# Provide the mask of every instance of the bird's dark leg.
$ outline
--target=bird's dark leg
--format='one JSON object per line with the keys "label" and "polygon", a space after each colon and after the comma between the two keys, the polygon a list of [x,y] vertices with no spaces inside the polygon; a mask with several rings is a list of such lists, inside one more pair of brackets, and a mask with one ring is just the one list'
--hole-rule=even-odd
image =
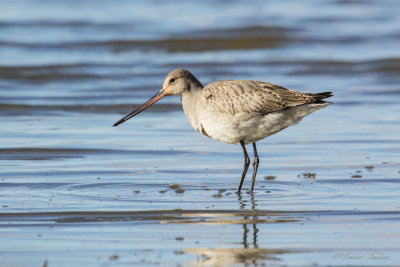
{"label": "bird's dark leg", "polygon": [[256,147],[256,143],[254,141],[253,146],[254,155],[253,164],[253,171],[251,187],[250,191],[253,191],[254,186],[257,172],[259,163],[259,159]]}
{"label": "bird's dark leg", "polygon": [[248,168],[250,164],[250,160],[247,153],[245,145],[243,141],[240,141],[240,144],[242,148],[244,156],[244,166],[241,178],[239,185],[237,189],[238,192],[240,192],[241,188],[245,178]]}

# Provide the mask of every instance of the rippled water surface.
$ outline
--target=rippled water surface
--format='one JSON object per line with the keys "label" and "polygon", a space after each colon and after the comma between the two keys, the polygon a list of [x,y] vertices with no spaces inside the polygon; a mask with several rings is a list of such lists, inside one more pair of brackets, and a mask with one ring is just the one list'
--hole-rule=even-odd
{"label": "rippled water surface", "polygon": [[[244,1],[32,1],[6,1],[0,3],[0,266],[228,266],[395,265],[400,263],[400,156],[400,30],[399,1]],[[332,105],[309,116],[300,123],[258,143],[260,165],[254,193],[244,191],[238,195],[235,191],[243,165],[240,146],[220,143],[200,136],[191,128],[181,109],[179,96],[166,98],[147,111],[118,127],[112,127],[113,123],[159,90],[166,74],[177,67],[190,69],[204,84],[217,80],[232,79],[264,80],[301,91],[318,92],[333,91]],[[250,185],[249,176],[244,185],[246,190]]]}

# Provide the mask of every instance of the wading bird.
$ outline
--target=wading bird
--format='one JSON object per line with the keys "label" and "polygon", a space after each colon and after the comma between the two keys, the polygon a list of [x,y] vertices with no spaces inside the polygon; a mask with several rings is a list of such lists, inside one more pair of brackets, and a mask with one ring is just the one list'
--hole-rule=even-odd
{"label": "wading bird", "polygon": [[185,69],[175,69],[166,76],[161,90],[145,103],[137,108],[117,122],[112,126],[117,126],[138,114],[165,96],[174,95],[180,95],[184,112],[192,127],[199,133],[207,137],[223,142],[241,145],[244,156],[244,166],[237,191],[241,190],[250,162],[245,145],[252,143],[254,152],[252,181],[250,191],[253,190],[259,162],[256,146],[256,142],[278,132],[291,125],[295,124],[307,115],[330,104],[322,100],[332,96],[332,92],[314,93],[305,93],[287,89],[277,85],[261,81],[247,80],[230,80],[213,82],[204,87],[194,75]]}

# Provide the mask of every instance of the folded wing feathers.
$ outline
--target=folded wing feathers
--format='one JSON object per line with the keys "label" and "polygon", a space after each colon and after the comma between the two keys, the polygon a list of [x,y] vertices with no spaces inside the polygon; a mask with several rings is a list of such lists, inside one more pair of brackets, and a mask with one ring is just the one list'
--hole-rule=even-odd
{"label": "folded wing feathers", "polygon": [[252,113],[268,113],[281,110],[286,108],[300,105],[308,103],[318,102],[332,95],[330,92],[319,93],[315,94],[298,92],[284,88],[280,86],[265,82],[244,80],[233,80],[231,81],[220,81],[209,84],[204,88],[199,96],[198,101],[203,102],[200,106],[211,105],[214,110],[220,112],[234,114],[243,112]]}

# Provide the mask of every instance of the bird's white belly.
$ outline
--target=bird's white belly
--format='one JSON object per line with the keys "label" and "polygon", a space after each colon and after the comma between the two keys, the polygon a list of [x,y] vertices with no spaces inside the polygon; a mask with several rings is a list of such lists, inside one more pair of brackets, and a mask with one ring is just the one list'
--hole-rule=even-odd
{"label": "bird's white belly", "polygon": [[199,114],[197,125],[191,125],[200,133],[206,136],[219,141],[235,144],[242,141],[246,144],[258,141],[275,133],[280,131],[289,126],[295,124],[305,116],[318,109],[322,108],[325,104],[310,104],[296,107],[267,114],[266,115],[246,113],[237,113],[233,115],[225,113],[207,113]]}
{"label": "bird's white belly", "polygon": [[238,143],[242,140],[246,143],[254,142],[264,138],[284,128],[278,125],[282,115],[277,113],[263,116],[259,116],[251,117],[246,114],[236,114],[235,116],[231,116],[224,114],[217,114],[201,120],[200,133],[213,139],[224,142],[234,144]]}

